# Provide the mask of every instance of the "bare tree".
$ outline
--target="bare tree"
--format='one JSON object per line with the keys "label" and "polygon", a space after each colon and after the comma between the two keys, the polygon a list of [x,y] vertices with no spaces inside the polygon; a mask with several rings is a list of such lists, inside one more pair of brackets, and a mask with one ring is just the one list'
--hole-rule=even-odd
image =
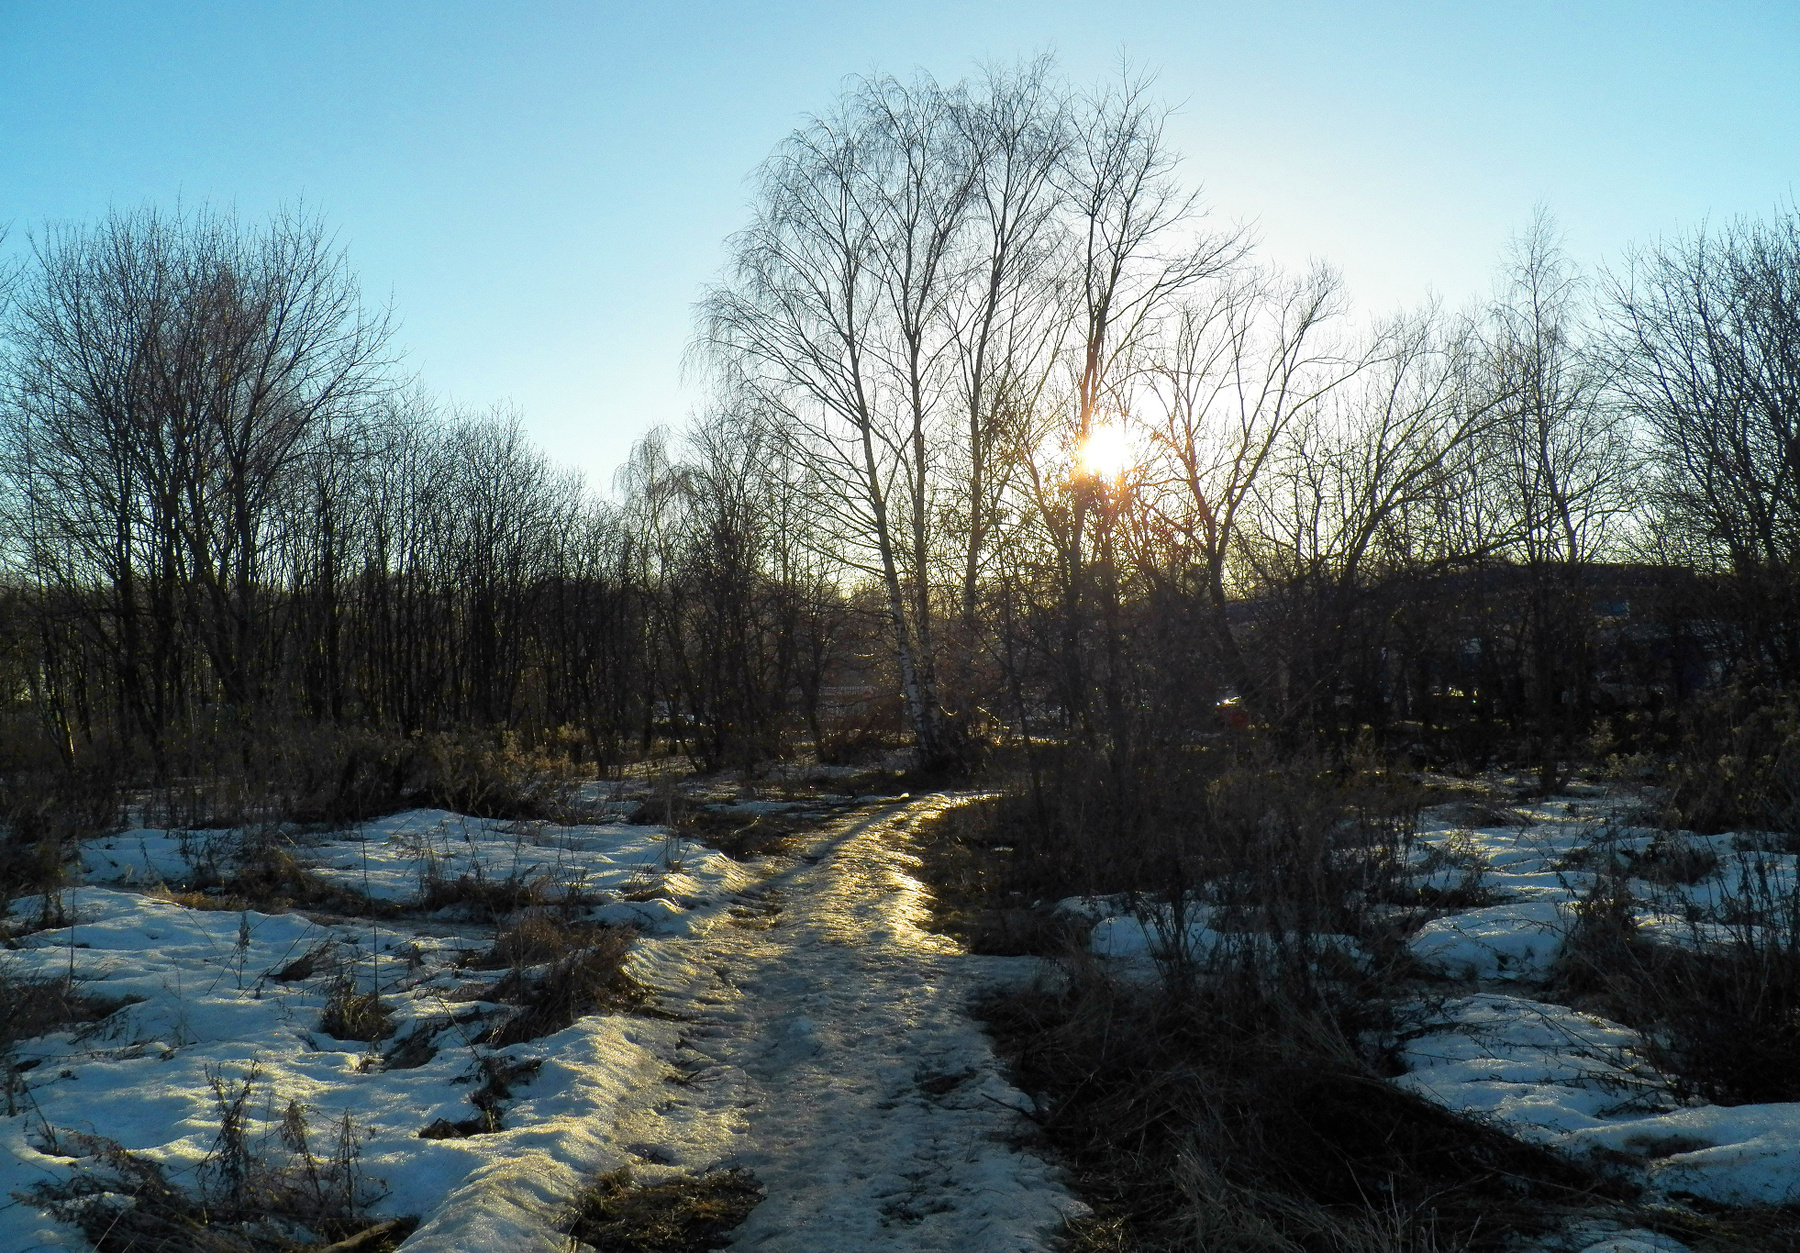
{"label": "bare tree", "polygon": [[1339,345],[1329,325],[1343,310],[1339,279],[1332,272],[1318,268],[1301,281],[1284,280],[1266,271],[1248,270],[1223,276],[1212,288],[1210,298],[1184,300],[1175,319],[1171,337],[1146,365],[1141,409],[1155,460],[1142,488],[1145,507],[1166,525],[1165,534],[1178,541],[1162,565],[1171,580],[1181,582],[1189,562],[1225,681],[1250,709],[1260,706],[1260,685],[1244,658],[1227,616],[1236,589],[1228,581],[1228,570],[1255,507],[1258,484],[1279,462],[1290,427],[1367,363]]}
{"label": "bare tree", "polygon": [[[33,567],[47,584],[69,589],[106,588],[105,608],[91,626],[114,654],[121,718],[159,744],[192,698],[217,699],[241,721],[258,702],[278,644],[266,581],[311,462],[324,454],[334,425],[381,386],[388,321],[362,309],[353,276],[315,219],[283,214],[256,231],[213,213],[169,218],[149,210],[112,216],[94,230],[53,230],[36,245],[14,331],[15,387],[10,459]],[[188,637],[205,651],[207,687],[195,687]]]}
{"label": "bare tree", "polygon": [[1009,73],[989,69],[977,83],[958,92],[955,115],[973,168],[967,267],[952,316],[956,339],[956,383],[964,416],[961,447],[965,468],[952,498],[960,515],[960,607],[965,650],[974,648],[979,591],[991,545],[1033,415],[1045,402],[1070,325],[1064,314],[1063,271],[1071,242],[1059,213],[1066,203],[1059,176],[1072,141],[1070,107],[1044,58]]}
{"label": "bare tree", "polygon": [[1790,682],[1800,671],[1800,603],[1792,573],[1800,556],[1800,213],[1791,208],[1771,222],[1744,222],[1667,241],[1633,254],[1609,283],[1609,333],[1618,393],[1647,432],[1656,468],[1655,493],[1665,538],[1704,571],[1728,571],[1742,638],[1735,650],[1749,675]]}
{"label": "bare tree", "polygon": [[[1353,386],[1336,388],[1325,405],[1309,408],[1289,427],[1278,469],[1258,482],[1257,534],[1244,545],[1250,565],[1268,597],[1262,641],[1286,724],[1336,737],[1343,731],[1345,710],[1378,708],[1381,618],[1358,613],[1370,591],[1397,574],[1425,567],[1443,568],[1456,558],[1453,535],[1444,530],[1445,500],[1458,489],[1462,451],[1484,436],[1492,421],[1492,400],[1470,386],[1472,343],[1467,328],[1447,324],[1434,310],[1397,320],[1379,334]],[[1375,633],[1359,638],[1359,625]]]}
{"label": "bare tree", "polygon": [[1484,473],[1504,512],[1508,554],[1523,572],[1525,592],[1522,621],[1535,712],[1541,785],[1548,793],[1565,783],[1564,767],[1589,716],[1593,664],[1591,567],[1614,548],[1615,533],[1629,508],[1633,455],[1621,413],[1607,400],[1603,367],[1584,339],[1581,277],[1561,246],[1553,219],[1540,207],[1528,229],[1512,241],[1501,292],[1488,313],[1484,347],[1495,416]]}
{"label": "bare tree", "polygon": [[831,117],[817,120],[785,141],[762,170],[756,221],[733,240],[731,275],[703,303],[701,337],[740,390],[757,396],[764,411],[778,417],[787,453],[808,466],[822,511],[863,555],[855,564],[880,583],[886,598],[904,704],[925,761],[941,761],[949,753],[935,675],[932,581],[940,422],[955,338],[948,312],[956,281],[957,237],[969,203],[972,174],[951,109],[936,84],[883,79],[858,83]]}

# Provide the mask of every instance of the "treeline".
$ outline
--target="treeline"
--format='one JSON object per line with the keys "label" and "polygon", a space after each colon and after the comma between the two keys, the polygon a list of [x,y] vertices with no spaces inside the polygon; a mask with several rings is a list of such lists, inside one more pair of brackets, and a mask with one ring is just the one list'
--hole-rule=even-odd
{"label": "treeline", "polygon": [[103,757],[144,781],[176,779],[302,729],[358,728],[405,740],[452,731],[502,735],[603,767],[664,750],[719,766],[908,737],[927,765],[968,766],[995,744],[1088,746],[1125,781],[1160,755],[1243,733],[1341,753],[1365,736],[1468,762],[1527,759],[1553,781],[1609,717],[1672,706],[1722,681],[1781,687],[1800,677],[1800,214],[1658,240],[1597,277],[1581,274],[1542,214],[1517,238],[1484,305],[1358,319],[1329,269],[1287,276],[1259,260],[1248,232],[1209,223],[1165,140],[1166,110],[1131,82],[1080,93],[1039,62],[954,84],[867,78],[778,146],[758,175],[754,214],[701,303],[692,360],[714,399],[684,433],[645,438],[607,495],[552,467],[510,414],[447,409],[405,381],[386,312],[364,304],[347,261],[315,218],[131,212],[37,236],[11,283],[4,329],[5,638],[11,733],[72,764]]}
{"label": "treeline", "polygon": [[306,726],[365,727],[405,738],[453,730],[506,731],[604,765],[659,747],[688,748],[712,763],[783,751],[805,728],[789,690],[815,693],[842,596],[805,560],[767,545],[766,499],[723,462],[674,468],[652,439],[630,466],[628,504],[612,505],[548,463],[512,414],[445,411],[396,372],[387,314],[364,305],[347,262],[316,220],[285,215],[253,227],[214,213],[168,216],[147,209],[44,235],[19,275],[7,322],[4,432],[7,680],[15,733],[42,733],[67,765],[94,756],[134,763],[146,778],[175,779],[222,760],[255,760],[264,744]]}

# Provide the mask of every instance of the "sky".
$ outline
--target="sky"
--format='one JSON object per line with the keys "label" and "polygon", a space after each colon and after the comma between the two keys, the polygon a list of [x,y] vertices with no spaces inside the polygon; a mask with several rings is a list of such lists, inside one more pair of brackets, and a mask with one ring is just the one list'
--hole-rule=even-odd
{"label": "sky", "polygon": [[1096,83],[1126,61],[1156,75],[1157,90],[1179,109],[1169,133],[1217,221],[1250,225],[1272,261],[1335,264],[1361,306],[1378,313],[1436,298],[1461,306],[1489,289],[1501,250],[1541,202],[1556,215],[1578,260],[1601,265],[1661,236],[1791,206],[1800,187],[1800,0],[1729,3],[1445,3],[1117,2],[554,3],[100,2],[0,0],[0,223],[12,225],[2,252],[17,259],[46,223],[93,221],[112,208],[211,204],[253,219],[298,202],[325,215],[373,301],[394,305],[407,366],[432,391],[469,408],[510,402],[546,451],[604,488],[636,439],[656,423],[677,426],[703,399],[680,372],[696,297],[723,264],[725,237],[748,220],[751,170],[810,112],[827,110],[850,74],[924,70],[949,83],[981,64],[1051,52],[1076,83]]}

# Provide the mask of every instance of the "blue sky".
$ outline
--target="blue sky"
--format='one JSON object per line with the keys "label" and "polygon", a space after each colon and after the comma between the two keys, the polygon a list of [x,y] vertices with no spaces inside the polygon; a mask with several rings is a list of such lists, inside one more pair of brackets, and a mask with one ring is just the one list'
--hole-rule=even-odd
{"label": "blue sky", "polygon": [[1316,256],[1340,266],[1362,304],[1377,311],[1437,294],[1456,305],[1485,289],[1500,248],[1541,200],[1557,214],[1582,260],[1616,259],[1631,242],[1789,203],[1800,188],[1800,3],[1671,4],[1081,3],[512,4],[488,3],[97,3],[0,0],[0,223],[11,222],[10,254],[43,222],[93,219],[112,205],[212,201],[253,217],[303,198],[333,224],[373,298],[394,300],[410,365],[430,388],[471,406],[512,399],[547,450],[604,485],[632,441],[654,422],[678,423],[697,399],[678,378],[693,299],[722,261],[722,239],[746,219],[747,173],[807,111],[826,107],[846,74],[922,67],[949,81],[976,64],[1052,50],[1077,82],[1110,73],[1122,55],[1158,73],[1160,91],[1182,107],[1173,136],[1218,218],[1253,223],[1269,256],[1296,265]]}

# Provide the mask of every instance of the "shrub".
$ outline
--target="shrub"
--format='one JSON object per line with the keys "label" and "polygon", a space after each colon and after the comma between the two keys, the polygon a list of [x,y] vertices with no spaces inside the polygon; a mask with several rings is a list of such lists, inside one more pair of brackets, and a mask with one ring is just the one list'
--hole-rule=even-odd
{"label": "shrub", "polygon": [[592,777],[592,770],[575,764],[567,754],[523,745],[515,733],[508,731],[493,737],[476,733],[444,733],[426,737],[422,744],[425,768],[423,782],[412,794],[411,801],[487,819],[555,819],[569,814],[578,787]]}
{"label": "shrub", "polygon": [[1672,1078],[1678,1094],[1726,1105],[1800,1100],[1800,896],[1774,872],[1765,855],[1746,851],[1731,868],[1719,867],[1713,908],[1694,911],[1688,934],[1677,943],[1645,936],[1635,924],[1636,906],[1623,872],[1603,872],[1577,908],[1577,922],[1566,941],[1553,981],[1553,992],[1644,1033],[1649,1061]]}
{"label": "shrub", "polygon": [[1740,689],[1697,701],[1684,713],[1680,745],[1669,773],[1669,804],[1674,816],[1686,827],[1706,833],[1751,829],[1800,833],[1800,694],[1761,689]]}
{"label": "shrub", "polygon": [[37,735],[8,734],[0,744],[0,908],[19,895],[38,895],[42,902],[37,927],[58,926],[62,920],[59,888],[65,883],[66,864],[78,840],[113,827],[122,809],[123,793],[114,755],[101,745],[64,758],[51,751]]}

